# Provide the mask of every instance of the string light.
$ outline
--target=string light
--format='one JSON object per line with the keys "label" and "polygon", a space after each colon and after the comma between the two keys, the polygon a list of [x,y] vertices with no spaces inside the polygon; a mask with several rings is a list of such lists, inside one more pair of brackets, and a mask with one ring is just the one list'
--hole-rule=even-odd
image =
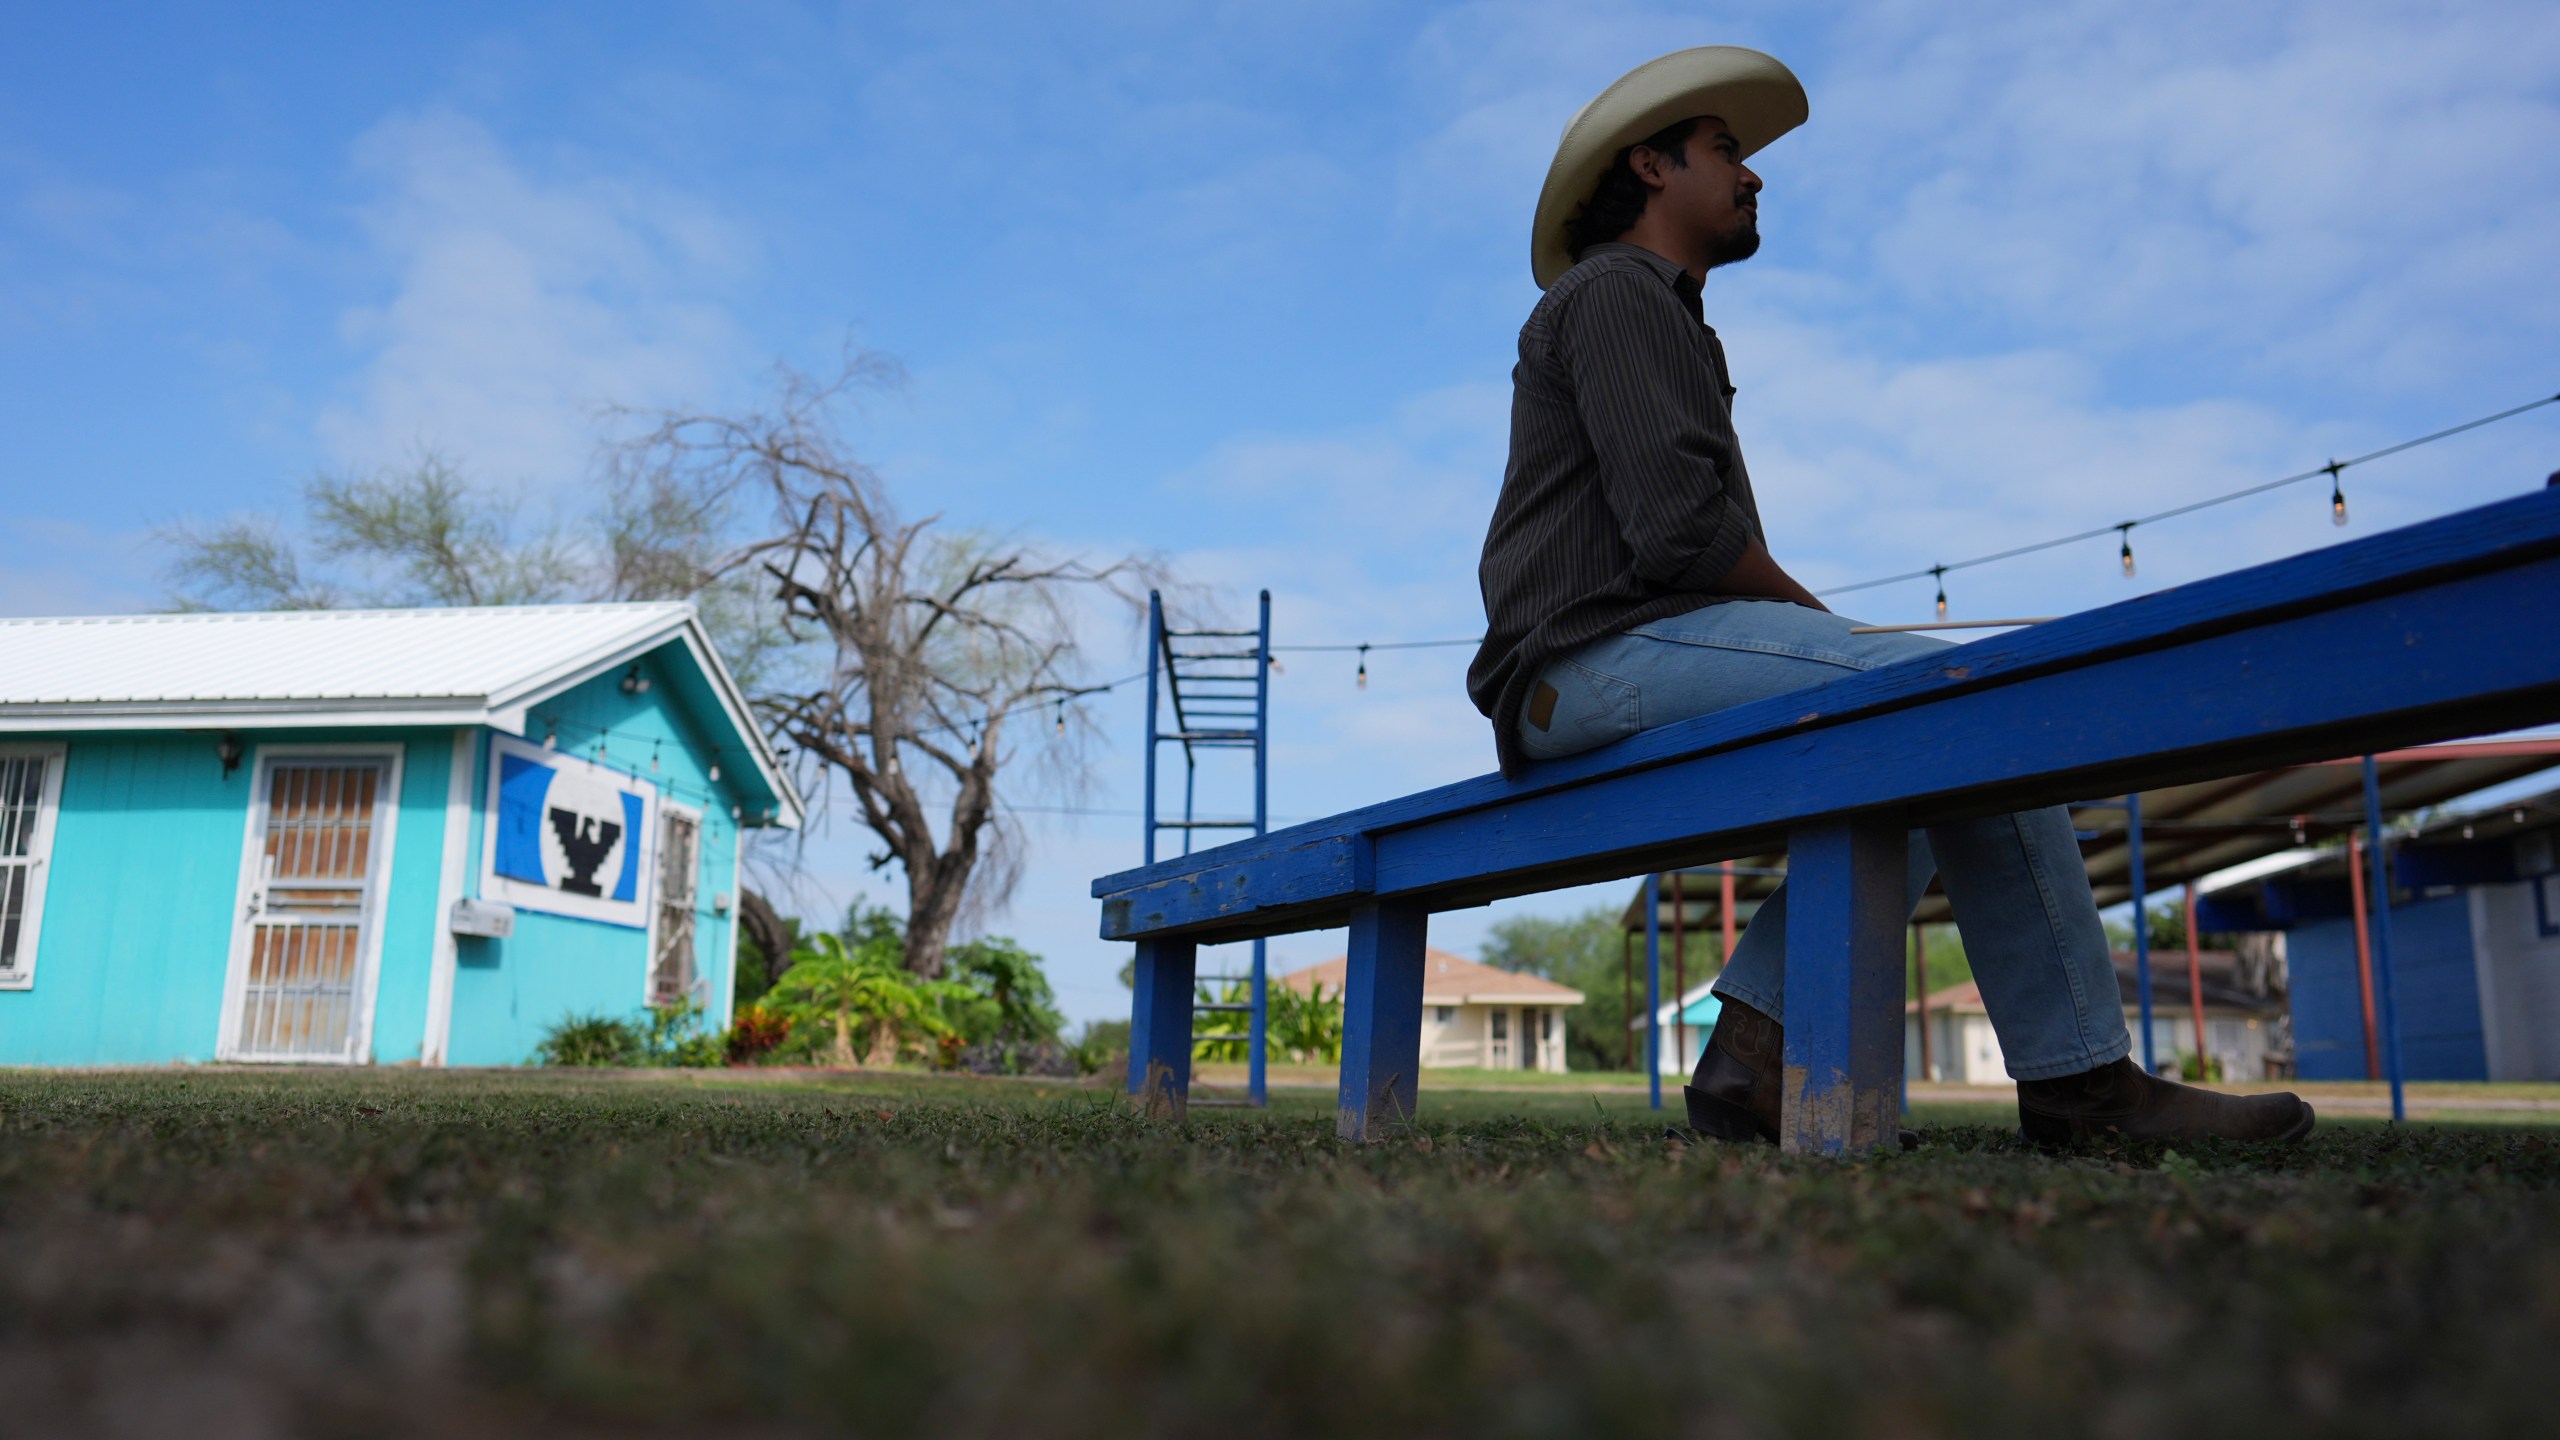
{"label": "string light", "polygon": [[721,767],[715,758],[708,766],[707,777],[710,782],[717,783],[721,780],[722,774]]}
{"label": "string light", "polygon": [[2324,468],[2332,480],[2332,495],[2330,505],[2333,526],[2345,527],[2349,522],[2349,513],[2339,477],[2344,465],[2333,458]]}
{"label": "string light", "polygon": [[[2121,525],[2098,527],[1946,563],[1944,569],[1966,569],[2078,543],[2133,524],[2162,521],[2233,502],[2328,474],[2333,480],[2332,519],[2341,524],[2344,494],[2336,485],[2336,471],[2419,448],[2560,403],[2560,394],[2554,394],[2404,441],[2298,473],[2175,506]],[[1827,588],[1817,593],[1825,598],[1931,576],[1935,566]]]}
{"label": "string light", "polygon": [[661,742],[653,740],[650,762],[650,769],[653,774],[660,772],[660,754]]}
{"label": "string light", "polygon": [[1056,733],[1062,737],[1066,734],[1067,726],[1064,700],[1062,696],[1056,703]]}
{"label": "string light", "polygon": [[1368,685],[1368,677],[1366,667],[1366,655],[1371,647],[1366,642],[1358,645],[1359,661],[1355,677],[1357,689],[1365,690]]}
{"label": "string light", "polygon": [[1944,589],[1943,578],[1946,568],[1942,563],[1931,566],[1931,572],[1936,582],[1935,617],[1942,620],[1948,616],[1948,600]]}
{"label": "string light", "polygon": [[2123,575],[2129,579],[2136,575],[2136,562],[2130,542],[2130,532],[2135,522],[2126,522],[2116,527],[2121,534],[2120,562]]}

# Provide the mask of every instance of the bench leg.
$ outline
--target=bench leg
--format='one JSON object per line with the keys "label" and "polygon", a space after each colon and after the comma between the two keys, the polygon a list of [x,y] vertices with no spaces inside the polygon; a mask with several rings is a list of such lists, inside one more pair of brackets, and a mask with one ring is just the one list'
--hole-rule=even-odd
{"label": "bench leg", "polygon": [[1350,921],[1344,1004],[1344,1023],[1337,1133],[1342,1140],[1363,1143],[1382,1138],[1387,1126],[1415,1115],[1427,913],[1419,907],[1390,902],[1360,906]]}
{"label": "bench leg", "polygon": [[1197,943],[1183,939],[1140,940],[1136,946],[1129,1084],[1129,1090],[1148,1116],[1179,1122],[1187,1118],[1187,1096],[1191,1068],[1194,991],[1197,957]]}
{"label": "bench leg", "polygon": [[1900,939],[1907,912],[1907,832],[1898,825],[1839,820],[1800,827],[1789,836],[1782,1146],[1794,1153],[1863,1154],[1896,1143],[1901,1107],[1904,988]]}

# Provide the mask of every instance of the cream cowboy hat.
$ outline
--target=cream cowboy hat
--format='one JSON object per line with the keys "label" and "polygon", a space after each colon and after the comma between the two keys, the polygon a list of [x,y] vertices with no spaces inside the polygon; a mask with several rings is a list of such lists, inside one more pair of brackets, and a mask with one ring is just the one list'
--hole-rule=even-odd
{"label": "cream cowboy hat", "polygon": [[1537,204],[1532,239],[1533,274],[1543,290],[1574,264],[1566,239],[1567,220],[1588,199],[1620,150],[1682,119],[1711,115],[1721,119],[1738,141],[1744,158],[1805,121],[1810,110],[1801,82],[1783,63],[1761,52],[1734,46],[1703,46],[1678,51],[1647,62],[1621,77],[1581,109],[1564,130]]}

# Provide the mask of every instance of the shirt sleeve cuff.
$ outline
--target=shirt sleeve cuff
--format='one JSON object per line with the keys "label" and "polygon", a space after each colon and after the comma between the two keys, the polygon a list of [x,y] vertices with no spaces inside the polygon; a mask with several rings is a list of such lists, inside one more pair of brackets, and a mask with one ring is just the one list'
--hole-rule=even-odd
{"label": "shirt sleeve cuff", "polygon": [[1709,593],[1718,591],[1726,577],[1749,550],[1753,536],[1750,526],[1735,506],[1728,503],[1708,543],[1685,564],[1674,582],[1674,588],[1683,591]]}

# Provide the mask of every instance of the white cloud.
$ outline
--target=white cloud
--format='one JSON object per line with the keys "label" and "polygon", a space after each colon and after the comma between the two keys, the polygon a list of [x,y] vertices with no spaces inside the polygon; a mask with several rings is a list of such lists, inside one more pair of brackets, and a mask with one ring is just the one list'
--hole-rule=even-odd
{"label": "white cloud", "polygon": [[361,219],[393,283],[388,298],[343,314],[344,338],[367,358],[350,391],[319,418],[320,438],[342,464],[373,465],[425,444],[453,453],[490,478],[553,489],[586,473],[598,406],[699,399],[742,368],[743,347],[730,317],[714,297],[746,261],[746,242],[706,207],[663,187],[583,173],[538,174],[471,119],[439,111],[385,121],[357,142],[356,164],[380,189]]}
{"label": "white cloud", "polygon": [[2441,384],[2447,362],[2541,357],[2560,310],[2560,293],[2544,281],[2550,237],[2560,226],[2560,155],[2545,140],[2560,129],[2560,11],[2517,4],[2433,7],[2321,4],[2236,12],[2227,6],[2045,6],[2008,23],[1950,27],[1940,6],[1884,5],[1839,28],[1804,149],[1814,172],[1776,199],[1827,230],[1871,240],[1872,264],[1903,303],[1938,314],[1984,306],[2003,324],[2099,353],[2199,354],[2208,374],[2267,372],[2380,392]]}

